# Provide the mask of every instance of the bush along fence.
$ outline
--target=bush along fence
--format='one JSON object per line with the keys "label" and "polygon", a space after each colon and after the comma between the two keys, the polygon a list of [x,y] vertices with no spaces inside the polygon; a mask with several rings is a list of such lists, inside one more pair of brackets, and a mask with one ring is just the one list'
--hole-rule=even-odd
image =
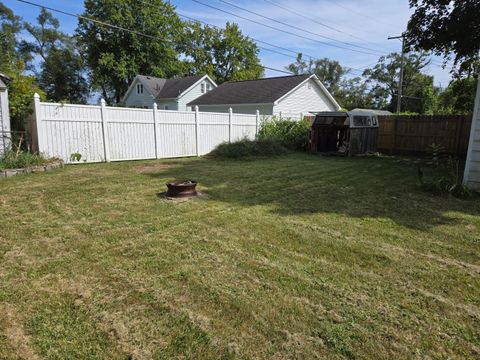
{"label": "bush along fence", "polygon": [[197,107],[194,111],[185,112],[162,110],[158,110],[156,105],[151,109],[108,107],[103,99],[100,106],[51,103],[41,102],[39,96],[35,93],[34,102],[34,119],[32,130],[36,135],[36,143],[32,148],[48,157],[57,157],[66,162],[97,162],[181,157],[205,155],[222,142],[231,142],[245,138],[255,139],[260,123],[259,111],[256,115],[228,113],[213,113],[199,112]]}
{"label": "bush along fence", "polygon": [[431,144],[441,145],[446,153],[461,157],[465,157],[467,153],[471,123],[471,116],[467,115],[450,115],[442,116],[438,115],[428,116],[419,115],[409,116],[378,116],[379,124],[378,147],[379,151],[395,154],[418,154],[425,153]]}

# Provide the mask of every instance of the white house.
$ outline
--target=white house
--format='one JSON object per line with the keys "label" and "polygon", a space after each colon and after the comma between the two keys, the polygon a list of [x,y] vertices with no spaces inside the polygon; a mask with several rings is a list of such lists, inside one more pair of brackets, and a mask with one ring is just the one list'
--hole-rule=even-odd
{"label": "white house", "polygon": [[475,105],[472,121],[470,137],[465,169],[464,178],[464,183],[468,186],[474,189],[480,190],[480,78],[478,81]]}
{"label": "white house", "polygon": [[290,76],[267,78],[256,80],[229,82],[223,83],[215,89],[188,103],[191,107],[198,106],[200,111],[209,112],[228,112],[230,107],[236,113],[255,114],[258,109],[262,115],[281,115],[287,117],[298,117],[302,113],[325,111],[338,111],[341,107],[321,82],[316,75],[297,75]]}
{"label": "white house", "polygon": [[192,76],[167,79],[148,76],[137,75],[132,82],[122,100],[124,105],[130,107],[135,107],[152,108],[155,101],[159,109],[183,111],[187,111],[191,108],[186,104],[207,93],[218,86],[208,75],[200,76]]}
{"label": "white house", "polygon": [[11,79],[1,73],[0,74],[0,157],[4,152],[10,145],[10,120],[9,111],[8,94],[8,90],[6,85]]}

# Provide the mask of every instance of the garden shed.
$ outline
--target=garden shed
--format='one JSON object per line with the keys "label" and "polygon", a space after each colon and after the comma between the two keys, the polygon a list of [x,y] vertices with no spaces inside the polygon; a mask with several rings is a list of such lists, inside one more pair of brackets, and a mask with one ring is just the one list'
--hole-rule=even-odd
{"label": "garden shed", "polygon": [[376,151],[378,135],[378,119],[376,114],[372,112],[362,111],[354,111],[350,112],[320,112],[316,114],[311,126],[310,132],[309,147],[310,152],[315,153],[328,153],[348,156]]}
{"label": "garden shed", "polygon": [[8,93],[7,84],[10,80],[10,78],[0,72],[0,156],[2,156],[7,148],[10,146],[10,119],[9,112]]}

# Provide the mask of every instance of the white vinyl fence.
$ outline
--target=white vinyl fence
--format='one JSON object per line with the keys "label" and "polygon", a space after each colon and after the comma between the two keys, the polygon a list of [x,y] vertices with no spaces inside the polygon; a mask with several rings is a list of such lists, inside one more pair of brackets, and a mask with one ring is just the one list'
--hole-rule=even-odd
{"label": "white vinyl fence", "polygon": [[80,153],[82,162],[96,162],[198,156],[207,154],[222,142],[230,142],[245,138],[253,139],[257,133],[260,119],[259,114],[255,115],[227,113],[211,113],[195,111],[182,112],[178,111],[158,110],[155,103],[153,109],[147,109],[108,107],[102,99],[101,106],[63,104],[40,102],[39,96],[35,94],[34,102],[35,108],[35,120],[39,152],[47,156],[60,158],[67,162],[72,162],[72,154]]}

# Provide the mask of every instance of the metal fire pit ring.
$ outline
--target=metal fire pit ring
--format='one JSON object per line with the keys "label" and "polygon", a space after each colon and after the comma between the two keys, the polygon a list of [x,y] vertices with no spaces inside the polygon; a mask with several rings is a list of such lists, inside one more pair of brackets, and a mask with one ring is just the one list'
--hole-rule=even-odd
{"label": "metal fire pit ring", "polygon": [[176,181],[167,183],[167,191],[165,196],[169,198],[186,198],[190,197],[197,196],[196,185],[197,187],[197,182],[192,180],[184,180],[182,181]]}

